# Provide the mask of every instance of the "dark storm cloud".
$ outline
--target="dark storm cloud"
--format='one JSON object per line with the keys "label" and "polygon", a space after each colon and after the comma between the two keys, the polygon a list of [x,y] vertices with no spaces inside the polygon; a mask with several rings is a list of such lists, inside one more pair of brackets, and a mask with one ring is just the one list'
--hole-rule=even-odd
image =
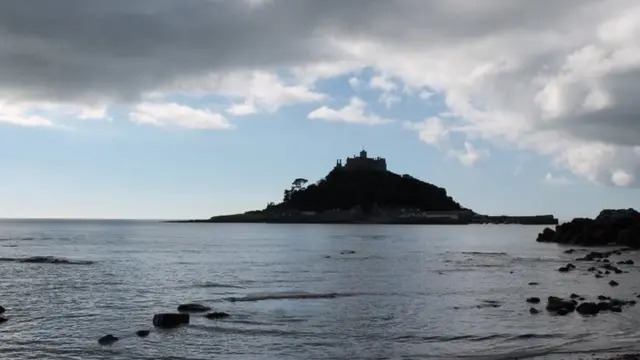
{"label": "dark storm cloud", "polygon": [[408,0],[404,1],[380,0],[358,1],[328,0],[275,0],[253,7],[239,0],[4,0],[0,4],[0,92],[27,99],[72,101],[80,99],[132,100],[144,92],[160,88],[174,81],[209,73],[235,69],[279,67],[341,57],[326,41],[331,36],[363,37],[402,45],[415,43],[424,46],[470,38],[521,28],[537,28],[557,20],[578,1],[564,1],[554,5],[554,11],[549,11],[547,2],[489,0],[472,4],[460,0],[446,1]]}

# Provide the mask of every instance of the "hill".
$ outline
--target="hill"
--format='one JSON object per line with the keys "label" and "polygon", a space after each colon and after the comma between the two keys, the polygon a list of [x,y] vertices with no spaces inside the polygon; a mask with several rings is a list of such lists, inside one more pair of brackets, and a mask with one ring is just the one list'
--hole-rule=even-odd
{"label": "hill", "polygon": [[305,187],[306,179],[296,179],[293,183],[291,188],[286,190],[283,202],[269,208],[316,212],[320,212],[336,210],[349,210],[359,207],[366,214],[370,214],[375,209],[395,210],[406,209],[429,212],[454,211],[464,210],[461,206],[448,195],[445,189],[422,181],[408,175],[399,175],[389,171],[362,169],[349,170],[343,167],[335,167],[326,177],[315,183]]}

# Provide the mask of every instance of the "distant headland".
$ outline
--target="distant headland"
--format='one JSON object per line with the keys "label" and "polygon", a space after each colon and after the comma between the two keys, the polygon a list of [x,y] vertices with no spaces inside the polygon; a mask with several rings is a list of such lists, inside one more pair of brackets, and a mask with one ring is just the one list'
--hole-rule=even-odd
{"label": "distant headland", "polygon": [[344,164],[341,159],[337,160],[333,169],[323,178],[312,184],[305,178],[296,178],[289,188],[284,190],[283,199],[280,203],[269,203],[264,209],[249,211],[239,214],[216,216],[209,219],[178,221],[173,222],[222,223],[355,223],[368,224],[457,224],[461,225],[479,223],[522,224],[553,225],[559,222],[553,215],[521,216],[491,216],[478,214],[454,201],[445,189],[415,178],[407,174],[399,175],[388,170],[386,159],[379,157],[369,158],[366,150],[362,150],[359,155],[347,158]]}

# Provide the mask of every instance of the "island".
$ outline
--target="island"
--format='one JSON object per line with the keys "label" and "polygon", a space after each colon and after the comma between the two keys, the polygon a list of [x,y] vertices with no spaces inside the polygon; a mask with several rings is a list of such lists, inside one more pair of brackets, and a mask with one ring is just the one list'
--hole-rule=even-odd
{"label": "island", "polygon": [[306,178],[296,178],[284,192],[282,201],[278,203],[269,203],[264,209],[249,211],[239,214],[215,216],[208,219],[179,221],[171,222],[208,223],[312,223],[385,224],[439,224],[460,225],[484,223],[552,225],[559,223],[553,215],[523,216],[494,216],[482,215],[462,206],[451,197],[444,188],[422,181],[408,174],[400,175],[388,170],[386,159],[379,157],[369,158],[366,150],[362,150],[359,155],[347,158],[344,164],[340,158],[331,171],[323,178],[311,185]]}

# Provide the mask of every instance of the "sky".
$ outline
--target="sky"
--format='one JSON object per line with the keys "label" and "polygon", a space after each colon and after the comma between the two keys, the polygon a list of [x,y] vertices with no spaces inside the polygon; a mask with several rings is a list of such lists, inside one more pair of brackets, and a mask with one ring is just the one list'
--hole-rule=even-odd
{"label": "sky", "polygon": [[601,209],[637,207],[640,203],[640,7],[638,0],[574,0],[554,1],[506,0],[370,0],[366,1],[316,0],[2,0],[0,8],[0,218],[118,218],[171,219],[202,218],[264,207],[270,201],[278,202],[295,177],[317,181],[328,173],[337,161],[365,149],[373,156],[385,157],[390,171],[411,175],[445,188],[457,202],[480,213],[522,215],[553,213],[561,219],[596,215]]}

